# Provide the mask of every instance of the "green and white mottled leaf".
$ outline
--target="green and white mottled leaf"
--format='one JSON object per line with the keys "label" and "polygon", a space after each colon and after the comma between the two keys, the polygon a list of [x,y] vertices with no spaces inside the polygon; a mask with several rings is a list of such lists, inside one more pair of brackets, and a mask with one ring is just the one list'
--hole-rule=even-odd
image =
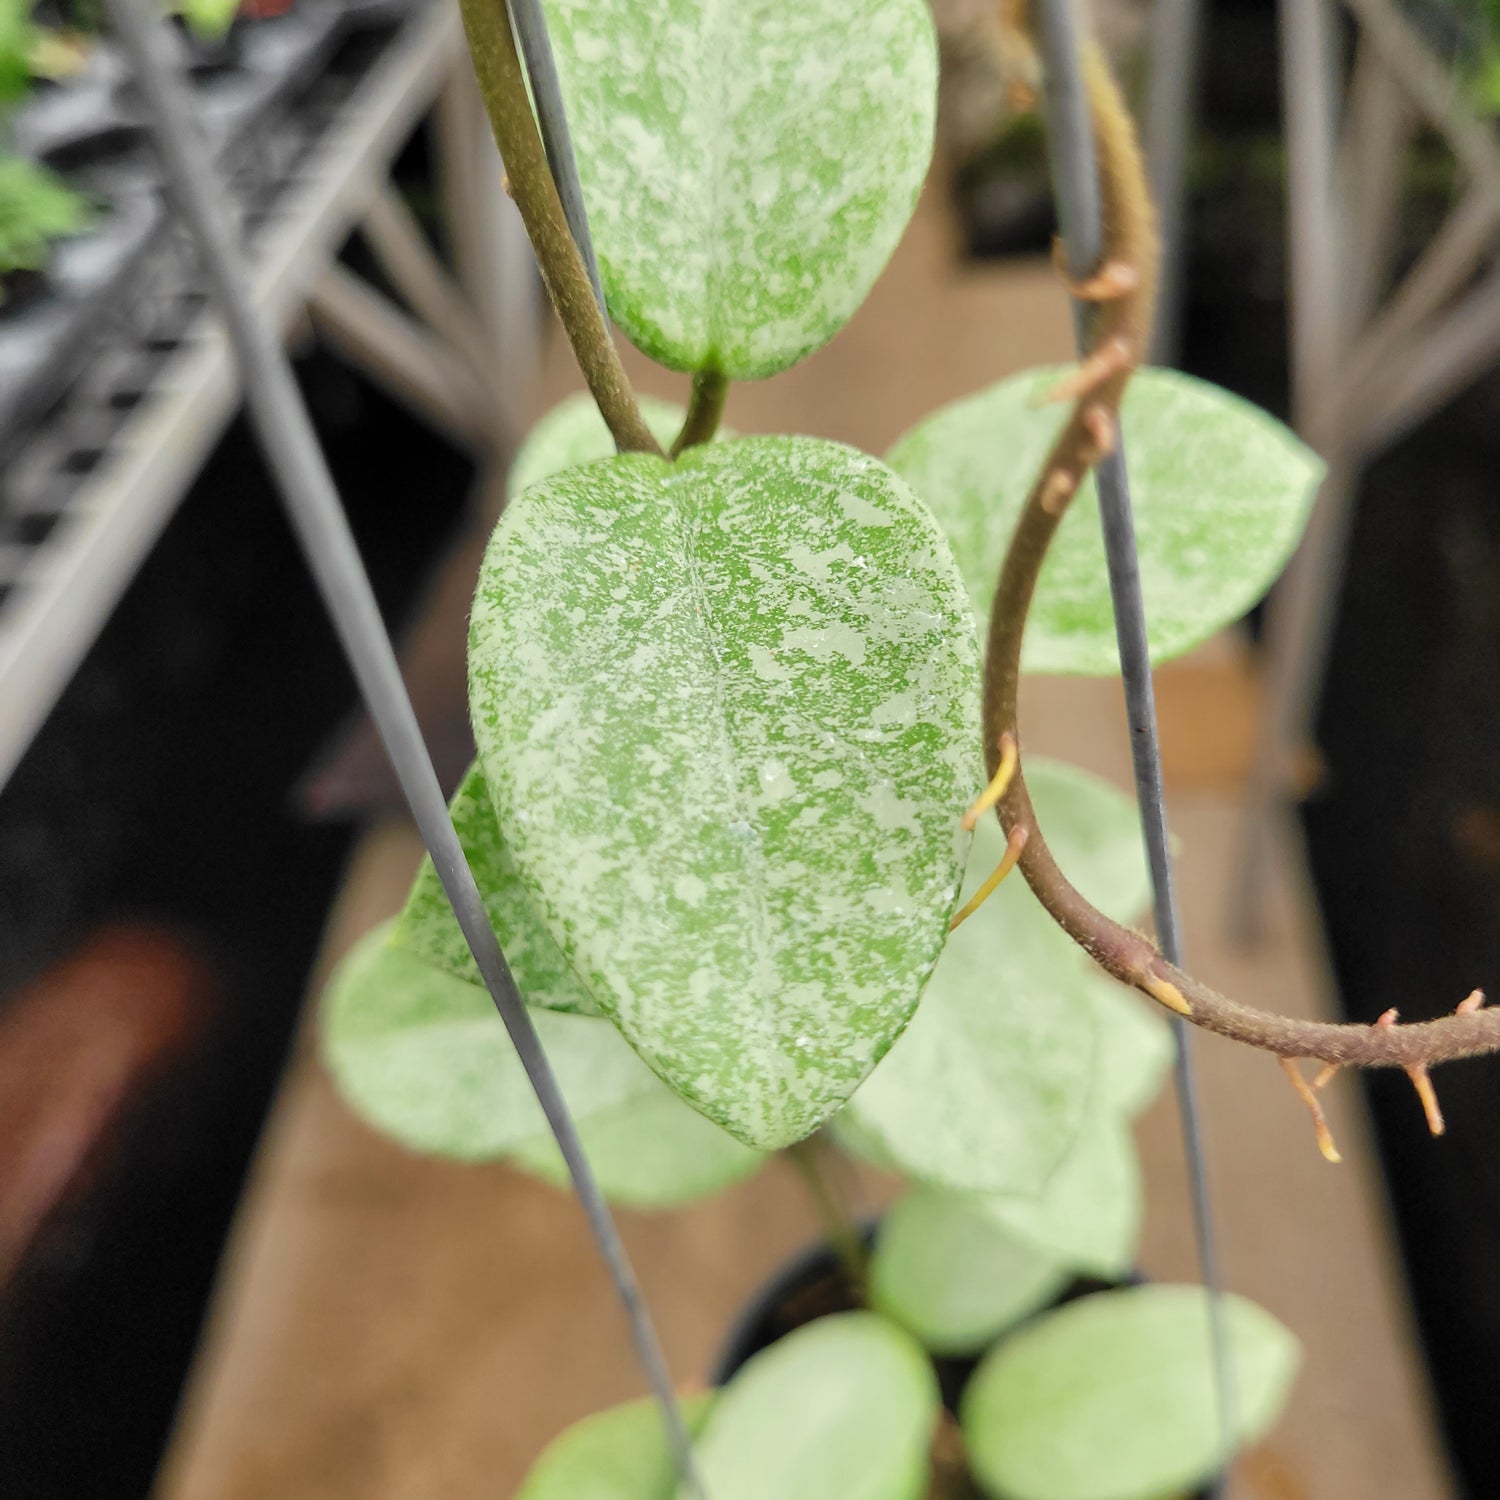
{"label": "green and white mottled leaf", "polygon": [[[486,991],[387,943],[387,929],[379,927],[357,944],[332,977],[321,1012],[321,1053],[345,1101],[367,1122],[410,1148],[468,1160],[500,1157],[548,1128],[518,1057]],[[580,1121],[660,1086],[608,1020],[536,1010],[532,1017],[570,1108]]]}
{"label": "green and white mottled leaf", "polygon": [[663,1080],[745,1143],[769,1150],[806,1136],[840,1106],[904,1028],[942,944],[965,853],[956,818],[978,783],[977,651],[969,608],[947,545],[923,506],[881,462],[834,444],[802,438],[753,438],[695,448],[674,464],[635,454],[559,474],[520,493],[502,519],[484,562],[470,629],[471,713],[491,798],[536,906],[586,988]]}
{"label": "green and white mottled leaf", "polygon": [[608,306],[614,319],[640,350],[676,370],[715,369],[737,379],[765,376],[786,368],[831,338],[856,309],[883,268],[911,215],[931,155],[936,93],[936,51],[932,21],[922,0],[658,0],[650,6],[607,0],[545,0]]}
{"label": "green and white mottled leaf", "polygon": [[1074,765],[1041,757],[1026,757],[1025,776],[1039,824],[1062,871],[1086,899],[1116,921],[1133,921],[1148,904],[1152,888],[1136,802],[1109,782]]}
{"label": "green and white mottled leaf", "polygon": [[919,1346],[896,1325],[870,1312],[854,1312],[817,1319],[754,1356],[719,1394],[696,1446],[704,1488],[716,1500],[919,1500],[928,1478],[928,1445],[940,1408],[933,1369]]}
{"label": "green and white mottled leaf", "polygon": [[[591,1116],[579,1126],[582,1143],[599,1187],[609,1201],[629,1209],[652,1210],[671,1209],[710,1195],[752,1174],[766,1157],[741,1143],[683,1102],[664,1085],[653,1079],[653,1090]],[[571,1185],[565,1162],[550,1134],[519,1147],[511,1156],[512,1163],[563,1189]]]}
{"label": "green and white mottled leaf", "polygon": [[[537,913],[499,828],[478,763],[469,768],[449,806],[454,825],[473,871],[492,924],[523,999],[529,1005],[585,1015],[598,1015],[598,1010]],[[390,943],[475,986],[482,985],[481,976],[429,856],[425,855],[404,908],[391,930]],[[483,1006],[493,1009],[486,992]]]}
{"label": "green and white mottled leaf", "polygon": [[1059,1259],[1077,1271],[1107,1279],[1120,1276],[1134,1266],[1143,1208],[1140,1164],[1130,1131],[1107,1110],[1097,1109],[1041,1192],[1036,1195],[976,1195],[969,1199],[975,1211],[991,1219],[1007,1233]]}
{"label": "green and white mottled leaf", "polygon": [[[987,1492],[1008,1500],[1173,1500],[1203,1483],[1216,1471],[1220,1449],[1206,1296],[1200,1287],[1160,1285],[1129,1288],[1085,1297],[1042,1316],[999,1345],[978,1369],[963,1397],[961,1421],[971,1466]],[[1227,1296],[1222,1305],[1233,1359],[1237,1442],[1253,1442],[1268,1430],[1284,1406],[1301,1355],[1296,1339],[1269,1313],[1242,1298]]]}
{"label": "green and white mottled leaf", "polygon": [[[1043,1190],[1088,1119],[1096,1066],[1093,1015],[1080,954],[1018,879],[1006,882],[949,939],[909,1027],[839,1116],[910,1176],[951,1189],[1035,1194]],[[995,820],[984,819],[974,834],[963,896],[966,900],[992,871],[1006,848]]]}
{"label": "green and white mottled leaf", "polygon": [[[570,1426],[549,1445],[530,1470],[514,1500],[671,1500],[675,1479],[673,1459],[657,1402],[647,1397],[600,1412]],[[690,1432],[696,1434],[707,1420],[714,1399],[711,1394],[681,1397],[681,1411]]]}
{"label": "green and white mottled leaf", "polygon": [[[1278,575],[1298,541],[1324,466],[1285,426],[1250,404],[1204,382],[1167,370],[1142,370],[1127,388],[1123,417],[1151,656],[1157,662],[1182,654],[1251,609]],[[1057,409],[1033,404],[1065,371],[1028,371],[936,412],[897,442],[889,460],[928,502],[951,539],[979,615],[987,615],[1004,552],[1025,499],[1064,415]],[[1025,671],[1114,675],[1119,669],[1096,500],[1091,479],[1065,516],[1044,566],[1023,641]]]}
{"label": "green and white mottled leaf", "polygon": [[1098,970],[1089,975],[1088,991],[1094,1011],[1099,1063],[1099,1102],[1102,1107],[1119,1111],[1125,1118],[1134,1118],[1155,1099],[1174,1058],[1175,1043],[1164,1013]]}
{"label": "green and white mottled leaf", "polygon": [[1073,1278],[1072,1269],[1033,1245],[1005,1233],[992,1218],[976,1211],[964,1196],[917,1186],[889,1210],[882,1221],[870,1266],[869,1294],[872,1307],[911,1331],[931,1351],[942,1356],[978,1353],[1017,1322],[1054,1300]]}
{"label": "green and white mottled leaf", "polygon": [[[616,446],[591,394],[581,391],[561,400],[534,424],[516,455],[507,478],[508,499],[532,484],[572,467],[615,455]],[[639,398],[642,415],[651,431],[666,449],[674,441],[685,419],[685,408],[679,404],[644,395]],[[717,436],[720,440],[733,436],[731,429],[721,427]]]}

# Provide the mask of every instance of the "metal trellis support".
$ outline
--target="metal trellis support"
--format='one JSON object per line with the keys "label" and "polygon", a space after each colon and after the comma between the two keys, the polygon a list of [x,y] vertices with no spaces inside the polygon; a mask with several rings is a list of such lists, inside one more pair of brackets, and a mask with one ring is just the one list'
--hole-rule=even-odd
{"label": "metal trellis support", "polygon": [[614,1221],[589,1168],[573,1121],[491,927],[480,893],[454,829],[366,574],[287,357],[250,295],[248,270],[232,234],[189,98],[164,47],[164,34],[142,0],[108,0],[109,10],[140,87],[176,210],[192,236],[229,330],[250,415],[287,510],[417,824],[493,1001],[506,1026],[571,1173],[574,1185],[629,1321],[637,1353],[660,1405],[678,1467],[691,1492],[703,1500],[688,1435],[654,1327]]}

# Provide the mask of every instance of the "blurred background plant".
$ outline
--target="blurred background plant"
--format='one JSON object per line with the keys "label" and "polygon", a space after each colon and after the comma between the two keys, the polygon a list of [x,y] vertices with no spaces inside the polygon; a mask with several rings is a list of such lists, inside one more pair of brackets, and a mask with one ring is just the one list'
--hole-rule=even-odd
{"label": "blurred background plant", "polygon": [[44,270],[52,242],[85,229],[94,217],[90,203],[53,172],[14,153],[9,146],[9,123],[12,112],[30,91],[34,77],[64,77],[81,67],[85,53],[77,38],[36,24],[29,0],[0,0],[0,304],[8,300],[18,277]]}

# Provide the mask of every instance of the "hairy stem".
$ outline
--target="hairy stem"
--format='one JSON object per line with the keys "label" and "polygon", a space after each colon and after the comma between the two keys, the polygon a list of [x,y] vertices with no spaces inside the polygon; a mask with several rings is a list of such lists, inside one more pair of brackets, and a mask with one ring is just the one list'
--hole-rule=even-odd
{"label": "hairy stem", "polygon": [[670,456],[675,459],[688,448],[711,441],[718,429],[726,401],[729,385],[728,378],[718,371],[704,370],[693,374],[690,401],[682,428],[670,449]]}
{"label": "hairy stem", "polygon": [[[1017,707],[1023,632],[1042,565],[1067,506],[1112,437],[1124,388],[1150,330],[1149,290],[1154,286],[1156,244],[1140,151],[1117,89],[1096,52],[1087,64],[1106,223],[1105,262],[1099,276],[1113,285],[1094,322],[1095,348],[1078,383],[1077,398],[1028,497],[1002,567],[992,608],[984,682],[985,747],[990,775],[994,774],[1007,738],[1020,747]],[[1228,999],[1165,960],[1145,937],[1111,920],[1088,902],[1064,876],[1045,842],[1019,765],[996,811],[1007,834],[1020,827],[1027,835],[1018,868],[1053,919],[1106,971],[1206,1029],[1284,1057],[1366,1067],[1396,1066],[1417,1074],[1434,1063],[1500,1051],[1500,1009],[1484,1011],[1474,999],[1444,1019],[1411,1025],[1349,1025],[1302,1020],[1263,1012]]]}
{"label": "hairy stem", "polygon": [[662,450],[644,420],[563,211],[531,106],[505,0],[461,0],[461,11],[477,77],[514,198],[537,257],[545,283],[587,383],[620,450],[639,451],[661,455]]}

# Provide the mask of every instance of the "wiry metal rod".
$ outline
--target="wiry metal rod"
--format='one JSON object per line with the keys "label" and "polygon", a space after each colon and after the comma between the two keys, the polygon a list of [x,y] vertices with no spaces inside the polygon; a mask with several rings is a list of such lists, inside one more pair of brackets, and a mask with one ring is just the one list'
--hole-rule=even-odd
{"label": "wiry metal rod", "polygon": [[540,0],[507,0],[511,19],[525,65],[544,149],[569,228],[586,267],[600,311],[608,317],[595,248],[592,241],[575,154],[566,117],[559,78]]}
{"label": "wiry metal rod", "polygon": [[165,34],[142,0],[107,0],[115,28],[140,86],[174,205],[197,246],[208,281],[225,317],[253,425],[306,557],[417,824],[491,997],[512,1039],[572,1176],[573,1183],[627,1315],[639,1358],[662,1410],[679,1469],[695,1500],[705,1500],[685,1427],[655,1330],[616,1225],[592,1175],[574,1123],[500,948],[452,822],[354,539],[283,348],[251,297],[251,277],[230,230],[204,141],[205,133],[164,45]]}
{"label": "wiry metal rod", "polygon": [[[1152,880],[1157,937],[1163,955],[1173,964],[1181,963],[1181,944],[1166,821],[1159,737],[1123,437],[1095,471],[1127,713],[1136,790]],[[1090,108],[1082,73],[1079,32],[1072,0],[1040,0],[1037,11],[1044,80],[1043,106],[1058,215],[1070,275],[1081,281],[1097,269],[1104,248],[1101,198]],[[1204,1134],[1190,1047],[1190,1028],[1182,1017],[1172,1017],[1176,1043],[1175,1078],[1189,1172],[1200,1272],[1209,1293],[1209,1318],[1223,1459],[1214,1495],[1222,1495],[1235,1426],[1232,1370],[1220,1299],[1222,1291],[1204,1146]],[[1087,310],[1075,307],[1080,350],[1087,349]]]}

